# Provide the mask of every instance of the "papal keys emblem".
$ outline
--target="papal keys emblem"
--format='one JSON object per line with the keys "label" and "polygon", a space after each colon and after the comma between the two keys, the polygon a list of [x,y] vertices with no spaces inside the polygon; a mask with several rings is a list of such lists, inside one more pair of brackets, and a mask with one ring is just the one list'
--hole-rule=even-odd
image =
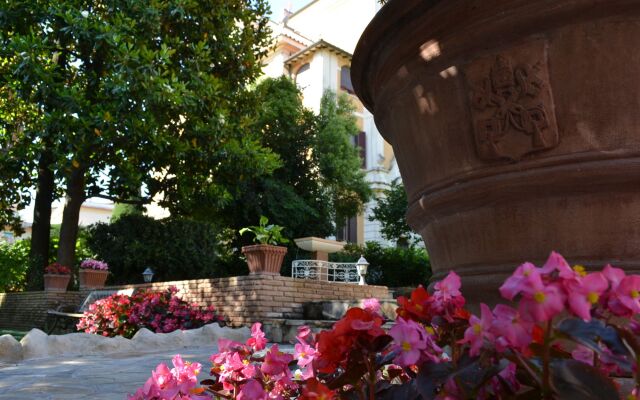
{"label": "papal keys emblem", "polygon": [[[470,96],[476,143],[480,158],[487,160],[519,160],[528,154],[556,147],[559,141],[552,97],[548,83],[548,73],[545,63],[539,62],[535,64],[517,63],[507,55],[499,55],[474,61],[465,71],[471,87]],[[533,49],[529,46],[528,51],[520,51],[525,58],[530,58]]]}

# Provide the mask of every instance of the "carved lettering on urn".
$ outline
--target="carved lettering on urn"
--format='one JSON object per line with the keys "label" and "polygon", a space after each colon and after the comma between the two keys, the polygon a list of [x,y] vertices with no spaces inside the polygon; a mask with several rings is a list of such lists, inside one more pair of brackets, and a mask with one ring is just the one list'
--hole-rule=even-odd
{"label": "carved lettering on urn", "polygon": [[523,46],[514,48],[504,53],[476,59],[464,69],[469,89],[476,146],[480,158],[486,160],[510,160],[517,161],[528,154],[553,148],[559,144],[559,138],[552,95],[550,88],[545,44],[539,40]]}

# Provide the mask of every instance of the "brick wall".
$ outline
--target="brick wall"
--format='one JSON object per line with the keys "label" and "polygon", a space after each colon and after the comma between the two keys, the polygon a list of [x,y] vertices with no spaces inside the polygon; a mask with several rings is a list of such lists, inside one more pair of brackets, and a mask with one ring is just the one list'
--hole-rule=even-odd
{"label": "brick wall", "polygon": [[[112,289],[123,289],[128,288],[162,290],[172,285],[177,287],[182,298],[203,306],[212,305],[222,314],[231,326],[249,325],[253,322],[276,318],[302,319],[302,304],[310,301],[333,300],[358,300],[370,297],[390,299],[388,288],[381,286],[362,286],[351,284],[309,281],[274,275],[250,275],[237,277],[166,282],[108,287]],[[19,329],[27,329],[44,326],[46,311],[62,303],[76,306],[80,304],[89,291],[58,294],[51,294],[44,292],[35,292],[0,294],[0,327],[11,327]]]}
{"label": "brick wall", "polygon": [[82,302],[86,294],[78,292],[67,292],[63,293],[47,292],[21,292],[17,293],[0,293],[0,328],[11,328],[19,330],[29,330],[35,327],[43,330],[46,317],[46,311],[49,309],[54,309],[60,305],[77,305]]}

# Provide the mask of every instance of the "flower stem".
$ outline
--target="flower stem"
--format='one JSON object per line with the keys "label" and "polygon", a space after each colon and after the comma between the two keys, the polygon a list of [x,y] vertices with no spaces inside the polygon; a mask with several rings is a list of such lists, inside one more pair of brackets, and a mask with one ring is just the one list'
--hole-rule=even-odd
{"label": "flower stem", "polygon": [[550,369],[550,353],[552,321],[550,319],[547,323],[544,335],[543,348],[543,370],[542,389],[543,399],[551,399]]}
{"label": "flower stem", "polygon": [[368,372],[369,378],[369,400],[375,400],[375,392],[376,380],[377,376],[376,375],[376,371],[374,367],[375,363],[375,355],[373,355],[368,358],[367,365]]}

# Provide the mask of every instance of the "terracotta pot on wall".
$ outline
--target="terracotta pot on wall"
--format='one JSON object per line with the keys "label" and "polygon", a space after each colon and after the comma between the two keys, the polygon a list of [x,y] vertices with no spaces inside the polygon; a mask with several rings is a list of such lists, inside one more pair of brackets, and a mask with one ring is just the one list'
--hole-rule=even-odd
{"label": "terracotta pot on wall", "polygon": [[104,288],[106,280],[108,276],[109,272],[104,270],[84,269],[79,269],[79,281],[80,289],[89,289]]}
{"label": "terracotta pot on wall", "polygon": [[357,94],[374,114],[377,127],[393,147],[409,199],[408,222],[425,239],[436,279],[441,279],[452,268],[462,276],[464,293],[471,303],[498,299],[496,288],[523,260],[541,264],[553,249],[561,253],[571,262],[598,269],[608,262],[635,273],[640,270],[640,80],[640,1],[630,0],[391,0],[368,26],[357,47],[352,64],[352,78]]}
{"label": "terracotta pot on wall", "polygon": [[56,292],[66,292],[71,276],[69,275],[64,275],[44,274],[44,287],[45,291]]}
{"label": "terracotta pot on wall", "polygon": [[246,257],[250,272],[250,274],[264,274],[262,273],[279,275],[281,266],[284,258],[287,252],[287,247],[261,244],[257,245],[246,246],[242,247],[242,252]]}

